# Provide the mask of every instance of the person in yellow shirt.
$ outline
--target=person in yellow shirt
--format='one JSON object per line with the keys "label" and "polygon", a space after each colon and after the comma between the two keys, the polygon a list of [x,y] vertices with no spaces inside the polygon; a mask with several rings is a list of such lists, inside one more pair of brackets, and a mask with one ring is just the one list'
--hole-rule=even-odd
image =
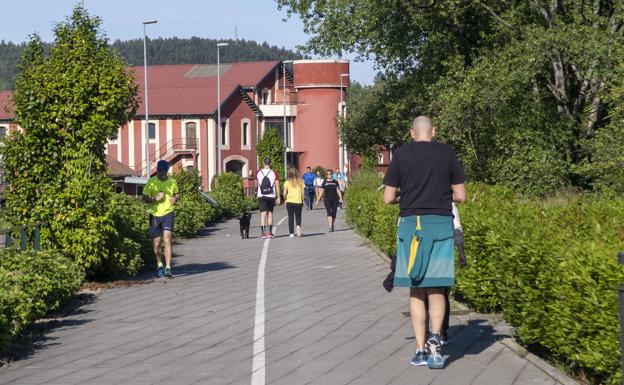
{"label": "person in yellow shirt", "polygon": [[[172,235],[174,223],[174,205],[179,198],[179,189],[176,180],[168,175],[169,163],[165,160],[159,160],[157,164],[157,175],[148,179],[146,185],[143,190],[143,199],[148,205],[148,210],[150,214],[150,234],[153,240],[153,248],[156,260],[158,277],[164,277],[171,278],[172,240]],[[164,252],[165,266],[163,266],[161,254],[161,238],[164,244]]]}
{"label": "person in yellow shirt", "polygon": [[301,218],[304,196],[304,184],[299,172],[296,168],[290,168],[288,174],[287,180],[284,184],[284,194],[288,216],[288,222],[290,237],[295,237],[294,228],[294,219],[296,219],[296,233],[299,238],[301,235]]}

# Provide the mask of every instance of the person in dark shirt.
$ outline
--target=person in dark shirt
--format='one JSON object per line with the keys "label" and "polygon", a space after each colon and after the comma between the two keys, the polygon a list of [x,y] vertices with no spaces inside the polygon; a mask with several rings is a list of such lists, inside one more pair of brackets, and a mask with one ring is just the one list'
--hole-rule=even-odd
{"label": "person in dark shirt", "polygon": [[[416,353],[410,363],[417,366],[426,365],[434,370],[444,368],[445,360],[441,352],[441,342],[440,335],[445,313],[445,289],[454,286],[454,240],[452,202],[464,202],[466,198],[465,185],[466,178],[452,146],[433,141],[435,131],[429,118],[420,115],[414,120],[410,130],[412,142],[401,146],[395,151],[384,180],[384,200],[387,205],[399,203],[400,211],[397,232],[397,254],[394,287],[410,287],[410,314],[416,341]],[[431,337],[425,341],[427,312],[424,300],[428,300],[428,310],[431,327]]]}
{"label": "person in dark shirt", "polygon": [[326,170],[326,177],[321,186],[321,193],[317,199],[316,204],[317,206],[320,199],[324,197],[324,203],[327,213],[328,231],[333,233],[335,220],[339,204],[342,204],[342,194],[339,187],[339,183],[333,177],[331,169]]}

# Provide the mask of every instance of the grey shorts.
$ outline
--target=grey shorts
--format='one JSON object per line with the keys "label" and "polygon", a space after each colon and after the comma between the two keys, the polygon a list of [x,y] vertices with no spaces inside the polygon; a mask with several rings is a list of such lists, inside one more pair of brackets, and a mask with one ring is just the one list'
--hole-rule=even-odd
{"label": "grey shorts", "polygon": [[174,216],[174,212],[172,212],[160,217],[150,215],[150,226],[149,231],[152,238],[162,237],[164,231],[167,230],[173,232],[174,222],[175,217]]}

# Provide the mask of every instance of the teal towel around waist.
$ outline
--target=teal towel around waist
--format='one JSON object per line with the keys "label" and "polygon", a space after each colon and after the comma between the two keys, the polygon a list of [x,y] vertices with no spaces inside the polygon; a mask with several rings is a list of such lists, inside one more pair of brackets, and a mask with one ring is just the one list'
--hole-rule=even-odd
{"label": "teal towel around waist", "polygon": [[397,251],[397,256],[401,256],[405,259],[402,264],[406,270],[404,274],[409,277],[412,282],[417,284],[425,277],[434,246],[435,241],[436,242],[452,239],[454,235],[453,230],[453,218],[440,215],[414,215],[400,218],[397,233],[397,247],[402,249]]}

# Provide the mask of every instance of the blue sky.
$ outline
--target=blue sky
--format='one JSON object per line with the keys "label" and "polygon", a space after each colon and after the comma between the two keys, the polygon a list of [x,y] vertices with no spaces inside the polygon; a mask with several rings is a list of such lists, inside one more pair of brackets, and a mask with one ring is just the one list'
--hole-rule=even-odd
{"label": "blue sky", "polygon": [[[210,38],[234,38],[237,25],[239,38],[261,42],[265,41],[272,45],[289,48],[305,43],[308,37],[303,31],[303,25],[296,15],[285,22],[286,10],[279,11],[274,0],[139,0],[84,0],[85,6],[91,14],[99,16],[103,19],[103,27],[108,37],[112,40],[119,39],[123,40],[142,37],[142,20],[157,19],[157,24],[148,26],[148,35],[152,37],[187,37],[196,36]],[[52,29],[55,23],[63,20],[81,0],[3,0],[0,38],[6,41],[21,42],[27,40],[29,34],[37,31],[45,41],[52,41]],[[351,61],[352,80],[367,84],[371,84],[376,71],[372,62],[359,63]],[[348,59],[353,59],[348,55],[344,56]]]}

